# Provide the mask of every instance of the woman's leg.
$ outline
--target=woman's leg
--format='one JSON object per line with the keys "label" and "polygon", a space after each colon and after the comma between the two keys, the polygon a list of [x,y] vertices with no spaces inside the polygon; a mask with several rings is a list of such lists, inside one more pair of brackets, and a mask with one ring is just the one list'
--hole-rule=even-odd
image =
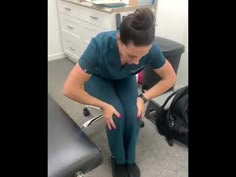
{"label": "woman's leg", "polygon": [[122,105],[115,91],[113,81],[106,80],[93,75],[85,84],[85,89],[90,95],[95,97],[103,101],[112,105],[122,116],[122,118],[118,118],[114,115],[113,119],[116,126],[116,129],[109,130],[107,126],[106,129],[110,150],[113,156],[115,156],[117,165],[118,164],[125,164],[126,162],[123,136],[125,120],[123,116],[124,114],[124,110]]}
{"label": "woman's leg", "polygon": [[131,164],[135,162],[136,145],[138,134],[140,127],[140,119],[137,118],[137,107],[136,102],[138,94],[138,88],[135,76],[131,76],[131,77],[117,81],[115,85],[116,91],[120,100],[121,100],[124,109],[125,117],[124,138],[124,142],[126,157],[126,162],[127,164]]}

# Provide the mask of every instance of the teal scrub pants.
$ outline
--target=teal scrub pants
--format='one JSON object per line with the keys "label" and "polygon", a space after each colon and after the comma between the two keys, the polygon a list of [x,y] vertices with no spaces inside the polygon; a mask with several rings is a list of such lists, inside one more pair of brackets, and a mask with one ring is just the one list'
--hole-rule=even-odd
{"label": "teal scrub pants", "polygon": [[136,102],[138,94],[136,78],[135,75],[129,77],[124,79],[118,80],[107,80],[94,75],[85,83],[85,89],[90,95],[95,97],[103,101],[112,105],[122,116],[122,118],[118,118],[113,114],[113,119],[117,129],[108,130],[110,128],[106,127],[107,136],[110,150],[112,154],[115,158],[117,164],[131,164],[135,162],[136,145],[138,134],[140,127],[140,120],[137,116],[137,107]]}

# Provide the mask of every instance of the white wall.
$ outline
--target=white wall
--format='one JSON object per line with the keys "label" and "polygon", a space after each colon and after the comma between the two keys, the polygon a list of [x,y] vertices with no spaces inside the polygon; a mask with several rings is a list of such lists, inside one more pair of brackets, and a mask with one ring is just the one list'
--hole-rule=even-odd
{"label": "white wall", "polygon": [[56,59],[63,58],[64,57],[64,53],[63,51],[61,38],[59,22],[57,9],[56,0],[48,0],[48,61]]}
{"label": "white wall", "polygon": [[158,0],[158,3],[156,15],[156,21],[158,25],[156,29],[156,35],[162,37],[175,41],[184,45],[185,47],[185,51],[182,55],[177,75],[177,84],[183,85],[187,85],[188,83],[188,0]]}

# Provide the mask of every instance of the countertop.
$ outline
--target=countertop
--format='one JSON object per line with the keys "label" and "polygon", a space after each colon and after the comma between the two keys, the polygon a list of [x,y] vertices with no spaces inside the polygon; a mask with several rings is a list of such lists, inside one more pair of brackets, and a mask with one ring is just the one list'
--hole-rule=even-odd
{"label": "countertop", "polygon": [[82,6],[89,8],[98,10],[103,12],[110,13],[115,13],[124,12],[133,11],[138,8],[145,7],[153,9],[156,7],[153,5],[126,5],[122,7],[114,7],[116,8],[105,7],[91,3],[92,2],[88,2],[84,0],[60,0],[63,1],[68,2]]}

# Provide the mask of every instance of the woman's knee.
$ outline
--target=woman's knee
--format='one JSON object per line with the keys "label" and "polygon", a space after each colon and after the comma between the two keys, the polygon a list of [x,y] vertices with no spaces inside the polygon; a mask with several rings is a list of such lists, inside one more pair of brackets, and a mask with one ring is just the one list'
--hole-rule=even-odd
{"label": "woman's knee", "polygon": [[113,106],[118,112],[120,115],[120,117],[117,117],[114,113],[113,118],[113,119],[118,120],[115,122],[120,123],[118,122],[123,122],[123,121],[125,114],[124,109],[116,106]]}
{"label": "woman's knee", "polygon": [[137,111],[137,106],[135,105],[131,106],[130,107],[125,109],[126,111],[125,110],[126,119],[127,119],[126,121],[127,125],[132,126],[137,126],[135,125],[140,124],[140,118],[138,118]]}
{"label": "woman's knee", "polygon": [[[117,117],[114,113],[112,117],[113,119],[114,124],[115,122],[116,128],[115,130],[123,130],[124,128],[124,115],[125,113],[123,108],[121,104],[118,102],[114,100],[113,101],[113,102],[109,100],[108,99],[107,103],[111,104],[121,116],[119,117]],[[108,131],[110,130],[107,127]]]}

